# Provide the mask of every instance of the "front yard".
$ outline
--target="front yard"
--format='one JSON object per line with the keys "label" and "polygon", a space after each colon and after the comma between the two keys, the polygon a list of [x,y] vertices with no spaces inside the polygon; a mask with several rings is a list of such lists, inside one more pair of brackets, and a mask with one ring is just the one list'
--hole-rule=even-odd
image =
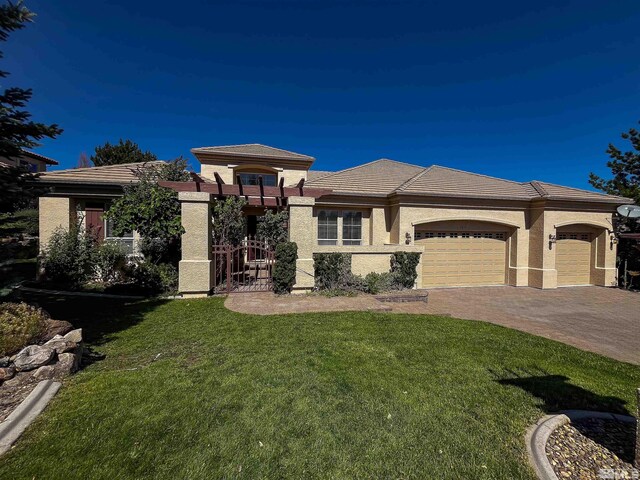
{"label": "front yard", "polygon": [[65,301],[39,297],[38,302],[54,316],[84,328],[90,347],[107,356],[69,379],[53,402],[8,455],[0,459],[0,479],[87,478],[95,479],[346,478],[532,479],[534,474],[527,464],[523,436],[527,427],[548,411],[571,408],[634,412],[633,393],[640,384],[640,368],[537,337],[485,323],[441,317],[365,312],[255,316],[226,311],[222,299],[143,302],[131,305],[80,298]]}

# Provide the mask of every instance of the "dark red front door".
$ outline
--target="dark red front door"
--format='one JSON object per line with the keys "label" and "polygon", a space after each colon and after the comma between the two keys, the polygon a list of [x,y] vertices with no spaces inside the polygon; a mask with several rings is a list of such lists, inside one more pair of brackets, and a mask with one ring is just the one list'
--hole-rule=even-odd
{"label": "dark red front door", "polygon": [[95,236],[100,243],[104,240],[104,221],[102,217],[104,212],[104,206],[102,205],[87,204],[85,211],[85,221],[87,233]]}

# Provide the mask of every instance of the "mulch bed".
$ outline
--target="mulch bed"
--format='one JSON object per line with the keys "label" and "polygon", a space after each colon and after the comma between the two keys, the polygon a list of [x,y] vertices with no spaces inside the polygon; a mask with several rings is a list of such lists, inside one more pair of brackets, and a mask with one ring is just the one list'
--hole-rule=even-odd
{"label": "mulch bed", "polygon": [[0,422],[4,421],[11,413],[31,392],[39,382],[39,381],[33,378],[30,372],[26,372],[18,375],[18,380],[14,376],[13,382],[9,381],[9,386],[6,382],[0,386]]}
{"label": "mulch bed", "polygon": [[562,479],[601,480],[613,471],[617,476],[609,478],[638,478],[634,473],[633,462],[635,439],[635,423],[629,423],[600,419],[582,419],[560,427],[553,432],[549,438],[546,447],[547,456],[557,476]]}

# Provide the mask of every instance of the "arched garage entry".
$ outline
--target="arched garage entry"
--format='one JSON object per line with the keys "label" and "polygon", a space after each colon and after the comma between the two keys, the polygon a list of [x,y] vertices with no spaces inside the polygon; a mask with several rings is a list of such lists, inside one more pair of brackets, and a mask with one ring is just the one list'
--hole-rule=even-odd
{"label": "arched garage entry", "polygon": [[425,247],[422,257],[422,288],[439,287],[468,286],[503,285],[508,281],[509,250],[510,238],[515,230],[515,226],[486,221],[470,220],[444,220],[415,225],[415,244]]}
{"label": "arched garage entry", "polygon": [[[558,286],[592,285],[597,283],[595,278],[598,261],[598,248],[603,249],[605,244],[599,245],[606,241],[606,235],[607,229],[600,226],[585,224],[571,224],[556,227],[556,265]],[[604,256],[604,250],[599,255]],[[604,262],[600,258],[600,263]]]}

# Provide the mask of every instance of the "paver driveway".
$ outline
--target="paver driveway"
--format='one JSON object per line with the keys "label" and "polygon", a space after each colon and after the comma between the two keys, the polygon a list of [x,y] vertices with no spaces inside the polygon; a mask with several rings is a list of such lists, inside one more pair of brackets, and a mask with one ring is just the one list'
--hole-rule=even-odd
{"label": "paver driveway", "polygon": [[544,290],[522,287],[473,287],[475,288],[435,289],[429,291],[429,301],[428,305],[416,303],[406,304],[393,309],[413,313],[449,314],[454,317],[490,322],[556,340],[623,361],[640,364],[640,294],[611,288],[599,287],[572,287]]}

